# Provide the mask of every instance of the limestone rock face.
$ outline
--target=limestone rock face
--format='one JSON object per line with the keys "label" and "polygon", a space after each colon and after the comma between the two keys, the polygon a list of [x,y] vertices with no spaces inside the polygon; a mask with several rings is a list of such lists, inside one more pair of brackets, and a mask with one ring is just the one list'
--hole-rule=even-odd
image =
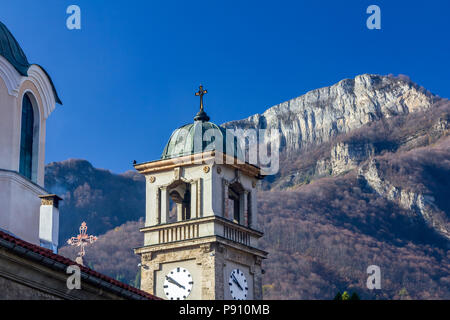
{"label": "limestone rock face", "polygon": [[369,186],[375,190],[379,195],[397,203],[403,208],[410,210],[420,216],[434,229],[448,239],[450,239],[450,224],[445,213],[438,208],[433,197],[401,188],[396,186],[390,181],[384,178],[377,168],[377,159],[373,159],[358,169],[358,173],[360,178],[365,180]]}
{"label": "limestone rock face", "polygon": [[345,79],[332,86],[313,90],[301,96],[274,106],[270,108],[261,114],[256,114],[246,119],[229,122],[223,125],[227,128],[242,129],[248,128],[263,129],[269,129],[265,132],[264,141],[271,141],[270,129],[276,129],[280,134],[280,148],[288,155],[312,144],[316,145],[326,141],[340,133],[345,133],[360,127],[369,122],[402,114],[425,110],[431,107],[435,96],[406,79],[389,76],[384,76],[364,74],[351,79]]}
{"label": "limestone rock face", "polygon": [[344,172],[355,168],[362,162],[375,154],[375,150],[372,144],[368,143],[346,143],[340,142],[335,145],[331,150],[331,168],[333,174],[339,174]]}

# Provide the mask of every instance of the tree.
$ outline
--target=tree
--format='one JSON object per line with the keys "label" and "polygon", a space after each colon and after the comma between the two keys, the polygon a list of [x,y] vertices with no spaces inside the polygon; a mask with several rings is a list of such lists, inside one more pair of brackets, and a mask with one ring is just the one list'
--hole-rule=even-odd
{"label": "tree", "polygon": [[342,296],[341,292],[338,292],[334,298],[334,300],[342,300]]}
{"label": "tree", "polygon": [[341,292],[338,292],[335,297],[334,300],[360,300],[360,299],[357,293],[355,292],[354,291],[351,295],[346,291],[344,291],[341,295]]}
{"label": "tree", "polygon": [[344,291],[342,295],[341,301],[342,300],[350,300],[350,296],[348,292],[346,291]]}
{"label": "tree", "polygon": [[353,292],[350,298],[350,300],[360,300],[360,298],[356,292]]}

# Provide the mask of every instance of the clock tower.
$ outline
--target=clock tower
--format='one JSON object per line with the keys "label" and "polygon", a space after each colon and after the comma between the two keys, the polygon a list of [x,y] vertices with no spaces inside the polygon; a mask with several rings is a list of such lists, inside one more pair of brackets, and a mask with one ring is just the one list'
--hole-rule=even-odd
{"label": "clock tower", "polygon": [[141,256],[141,289],[162,298],[173,300],[190,300],[224,299],[231,300],[262,299],[262,276],[261,261],[266,257],[267,253],[258,248],[258,240],[263,234],[259,229],[257,211],[257,191],[258,181],[262,178],[259,168],[246,162],[236,137],[223,128],[212,123],[203,108],[203,95],[208,92],[201,87],[196,94],[200,99],[200,110],[194,118],[194,122],[183,126],[174,131],[159,160],[134,165],[136,170],[145,176],[146,184],[146,210],[145,225],[141,230],[144,234],[144,246],[135,249],[135,253]]}

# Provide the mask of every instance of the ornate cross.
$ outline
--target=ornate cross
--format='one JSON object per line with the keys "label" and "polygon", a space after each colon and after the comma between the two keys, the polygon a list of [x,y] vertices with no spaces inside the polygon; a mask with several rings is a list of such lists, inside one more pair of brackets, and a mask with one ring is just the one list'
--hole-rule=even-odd
{"label": "ornate cross", "polygon": [[82,258],[85,254],[85,247],[87,244],[91,244],[95,242],[98,238],[95,236],[91,235],[87,235],[87,227],[86,222],[82,222],[82,223],[79,229],[80,233],[75,237],[72,237],[66,242],[70,245],[80,247],[80,251],[78,254],[77,262],[80,261],[82,262]]}
{"label": "ornate cross", "polygon": [[208,93],[207,90],[203,90],[203,86],[201,84],[199,87],[199,91],[195,93],[196,96],[200,96],[200,111],[203,111],[203,95]]}

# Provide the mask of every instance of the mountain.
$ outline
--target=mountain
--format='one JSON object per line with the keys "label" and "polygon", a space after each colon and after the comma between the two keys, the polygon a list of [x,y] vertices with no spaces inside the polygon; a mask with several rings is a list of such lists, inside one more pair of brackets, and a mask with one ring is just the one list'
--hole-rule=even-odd
{"label": "mountain", "polygon": [[94,168],[87,160],[71,159],[65,161],[51,163],[46,166],[45,175],[45,188],[51,192],[60,195],[63,199],[60,205],[60,231],[59,242],[62,246],[70,237],[78,234],[81,223],[85,221],[88,227],[88,233],[96,235],[104,233],[128,221],[136,221],[145,216],[145,180],[138,172],[129,171],[123,174],[114,174],[107,170]]}
{"label": "mountain", "polygon": [[339,134],[349,132],[371,122],[413,112],[428,110],[434,102],[440,99],[411,81],[405,76],[396,77],[365,74],[351,79],[345,79],[332,86],[313,90],[301,96],[271,107],[263,113],[254,115],[242,120],[227,122],[224,127],[232,129],[246,128],[267,129],[263,140],[271,140],[269,129],[275,129],[281,133],[281,151],[286,155],[296,154],[303,149],[326,142]]}
{"label": "mountain", "polygon": [[[450,299],[450,196],[450,102],[430,93],[405,77],[362,75],[354,79],[344,80],[330,87],[314,90],[302,96],[271,108],[261,114],[224,124],[229,128],[271,128],[279,130],[281,138],[280,172],[266,178],[258,198],[259,211],[265,235],[260,244],[270,255],[264,263],[264,297],[276,299],[331,299],[339,291],[356,291],[364,299]],[[61,241],[75,234],[81,221],[88,221],[89,232],[100,236],[98,243],[87,248],[86,262],[96,269],[135,285],[138,259],[132,255],[131,247],[142,245],[142,235],[138,232],[139,219],[144,217],[145,197],[144,180],[134,172],[116,175],[106,170],[95,169],[85,160],[69,160],[48,165],[46,172],[46,188],[65,197],[61,207]],[[380,266],[382,274],[382,290],[370,291],[365,287],[367,267],[373,264]],[[63,247],[59,252],[73,258],[74,248]]]}

